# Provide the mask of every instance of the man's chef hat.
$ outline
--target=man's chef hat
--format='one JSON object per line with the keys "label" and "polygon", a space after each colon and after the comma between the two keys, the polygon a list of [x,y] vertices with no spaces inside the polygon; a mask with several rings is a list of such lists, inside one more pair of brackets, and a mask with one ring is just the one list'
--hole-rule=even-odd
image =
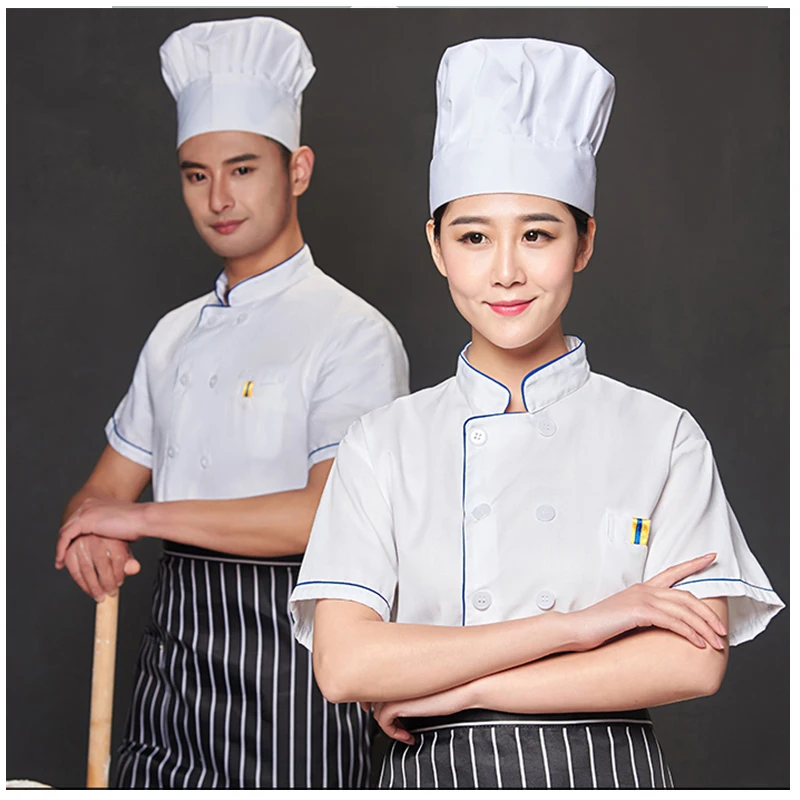
{"label": "man's chef hat", "polygon": [[464,196],[493,193],[535,194],[562,201],[593,215],[596,176],[595,157],[603,138],[612,107],[615,89],[613,77],[582,48],[561,43],[534,39],[472,40],[447,49],[440,63],[437,80],[437,118],[430,174],[430,213],[445,203]]}
{"label": "man's chef hat", "polygon": [[172,33],[160,48],[162,75],[177,103],[178,121],[177,147],[192,136],[207,132],[231,130],[253,132],[272,138],[293,151],[300,145],[301,95],[315,71],[311,55],[300,33],[286,23],[273,18],[253,17],[244,19],[195,23]]}

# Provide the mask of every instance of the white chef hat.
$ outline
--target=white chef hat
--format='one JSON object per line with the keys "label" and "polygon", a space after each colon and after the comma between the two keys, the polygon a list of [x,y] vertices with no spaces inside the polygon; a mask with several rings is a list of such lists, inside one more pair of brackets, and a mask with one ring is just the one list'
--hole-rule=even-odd
{"label": "white chef hat", "polygon": [[302,92],[315,72],[311,54],[299,32],[280,20],[263,17],[194,23],[172,33],[160,48],[162,75],[177,103],[178,121],[177,147],[192,136],[213,131],[234,130],[258,133],[276,140],[292,151],[299,146]]}
{"label": "white chef hat", "polygon": [[437,79],[437,117],[430,175],[430,213],[446,202],[469,195],[495,193],[535,194],[562,201],[593,215],[596,176],[595,157],[603,138],[614,99],[614,78],[582,48],[556,42],[534,39],[472,40],[447,49],[440,63]]}

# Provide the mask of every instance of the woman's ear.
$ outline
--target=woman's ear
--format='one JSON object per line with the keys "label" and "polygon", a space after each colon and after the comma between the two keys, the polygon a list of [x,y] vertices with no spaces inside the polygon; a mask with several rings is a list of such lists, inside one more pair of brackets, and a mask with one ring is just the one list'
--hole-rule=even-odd
{"label": "woman's ear", "polygon": [[575,262],[574,271],[576,273],[582,271],[587,265],[593,253],[596,230],[596,223],[594,217],[589,217],[587,225],[587,231],[585,235],[579,238],[579,244]]}
{"label": "woman's ear", "polygon": [[432,258],[440,274],[446,278],[447,274],[443,259],[441,253],[440,245],[435,236],[435,228],[433,219],[429,219],[426,224],[426,234],[431,252]]}

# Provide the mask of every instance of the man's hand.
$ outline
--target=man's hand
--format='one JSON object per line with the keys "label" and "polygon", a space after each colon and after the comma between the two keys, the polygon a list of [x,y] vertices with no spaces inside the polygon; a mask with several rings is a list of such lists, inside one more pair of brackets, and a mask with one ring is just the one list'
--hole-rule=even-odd
{"label": "man's hand", "polygon": [[96,534],[105,538],[126,541],[136,541],[141,537],[144,526],[144,504],[93,497],[88,497],[61,527],[56,548],[55,567],[60,570],[65,564],[66,552],[73,540],[86,534]]}
{"label": "man's hand", "polygon": [[125,577],[137,574],[140,570],[140,563],[134,557],[127,543],[90,534],[86,534],[78,537],[67,549],[64,564],[72,577],[82,590],[98,602],[102,602],[106,595],[113,595],[122,584]]}

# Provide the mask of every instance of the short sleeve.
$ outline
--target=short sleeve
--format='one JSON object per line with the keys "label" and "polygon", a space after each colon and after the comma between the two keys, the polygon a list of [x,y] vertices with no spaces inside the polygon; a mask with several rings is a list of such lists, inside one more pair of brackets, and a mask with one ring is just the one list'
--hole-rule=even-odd
{"label": "short sleeve", "polygon": [[717,559],[710,567],[675,585],[701,598],[724,596],[729,599],[729,641],[732,646],[748,641],[764,630],[770,620],[784,605],[771,586],[767,577],[749,547],[724,493],[710,445],[699,426],[688,413],[683,412],[674,439],[668,476],[652,516],[649,545],[644,577],[647,580],[670,566],[710,552],[717,552]]}
{"label": "short sleeve", "polygon": [[108,442],[120,454],[145,467],[152,469],[153,414],[151,396],[148,384],[148,370],[147,366],[148,340],[139,356],[130,387],[106,425],[105,431]]}
{"label": "short sleeve", "polygon": [[317,599],[341,599],[354,601],[370,607],[385,621],[389,621],[397,584],[397,556],[394,538],[391,508],[382,490],[367,448],[362,421],[357,421],[342,442],[320,502],[296,585],[289,602],[295,626],[294,631],[297,641],[312,650],[314,612]]}
{"label": "short sleeve", "polygon": [[408,360],[399,335],[384,318],[361,318],[346,327],[326,351],[325,358],[310,402],[308,420],[309,466],[335,456],[338,444],[352,423],[361,416],[409,392]]}

